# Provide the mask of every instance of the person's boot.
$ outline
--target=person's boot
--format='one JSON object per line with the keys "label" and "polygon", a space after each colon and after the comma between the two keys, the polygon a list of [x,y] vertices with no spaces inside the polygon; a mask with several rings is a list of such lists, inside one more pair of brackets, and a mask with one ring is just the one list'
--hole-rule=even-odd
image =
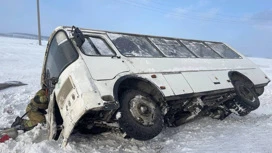
{"label": "person's boot", "polygon": [[22,124],[23,123],[23,119],[18,116],[17,116],[15,120],[12,124],[11,127],[15,127]]}
{"label": "person's boot", "polygon": [[12,123],[11,128],[16,128],[18,130],[24,130],[25,132],[26,127],[25,129],[24,120],[25,119],[23,119],[18,116],[17,116],[14,122]]}

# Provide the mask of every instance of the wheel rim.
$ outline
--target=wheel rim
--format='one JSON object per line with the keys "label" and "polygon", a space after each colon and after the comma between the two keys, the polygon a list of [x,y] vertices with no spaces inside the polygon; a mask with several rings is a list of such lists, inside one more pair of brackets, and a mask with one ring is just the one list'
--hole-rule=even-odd
{"label": "wheel rim", "polygon": [[240,86],[239,89],[242,96],[252,102],[254,102],[256,100],[254,95],[252,91],[250,91],[252,90],[244,86]]}
{"label": "wheel rim", "polygon": [[154,124],[155,114],[155,109],[156,107],[153,101],[149,98],[140,95],[136,95],[133,99],[130,100],[130,110],[131,114],[136,121],[141,124],[145,126],[150,126]]}

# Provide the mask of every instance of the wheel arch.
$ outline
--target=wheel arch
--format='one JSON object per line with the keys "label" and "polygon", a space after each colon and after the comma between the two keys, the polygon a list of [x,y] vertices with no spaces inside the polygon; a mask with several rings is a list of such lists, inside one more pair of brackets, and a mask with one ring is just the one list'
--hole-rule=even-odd
{"label": "wheel arch", "polygon": [[230,79],[232,84],[234,85],[234,82],[240,80],[245,81],[247,83],[252,84],[250,85],[254,87],[254,83],[245,75],[240,72],[236,71],[230,71],[228,74],[228,75]]}
{"label": "wheel arch", "polygon": [[124,76],[118,79],[115,84],[113,90],[114,98],[119,101],[119,99],[122,93],[126,91],[128,89],[133,89],[142,91],[153,96],[153,97],[157,102],[161,102],[165,100],[164,97],[164,95],[155,84],[148,80],[144,78],[134,75],[126,75],[128,76]]}

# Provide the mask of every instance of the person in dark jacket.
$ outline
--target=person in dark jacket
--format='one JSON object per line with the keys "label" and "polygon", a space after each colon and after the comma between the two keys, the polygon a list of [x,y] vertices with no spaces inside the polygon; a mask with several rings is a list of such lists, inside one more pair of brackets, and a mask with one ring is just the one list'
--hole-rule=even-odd
{"label": "person in dark jacket", "polygon": [[15,127],[16,129],[21,130],[27,131],[32,129],[39,123],[46,123],[45,114],[46,114],[46,110],[48,107],[48,103],[49,103],[46,90],[42,89],[41,88],[35,95],[33,99],[32,98],[29,104],[28,104],[26,109],[27,115],[29,119],[23,119],[19,117],[17,117],[11,127]]}

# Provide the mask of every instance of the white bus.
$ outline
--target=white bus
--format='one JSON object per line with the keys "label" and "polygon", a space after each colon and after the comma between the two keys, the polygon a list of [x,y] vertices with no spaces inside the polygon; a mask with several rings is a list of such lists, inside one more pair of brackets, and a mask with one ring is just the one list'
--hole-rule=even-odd
{"label": "white bus", "polygon": [[102,132],[112,128],[117,128],[131,138],[139,140],[150,140],[159,134],[164,126],[178,126],[200,115],[207,115],[213,118],[222,120],[232,113],[243,116],[258,108],[260,104],[258,97],[263,93],[265,87],[271,80],[250,60],[227,45],[221,42],[195,40],[124,33],[87,29],[81,29],[74,27],[63,27],[55,28],[49,40],[45,55],[41,81],[42,86],[50,92],[50,100],[47,119],[49,131],[49,138],[57,140],[62,137],[64,146],[66,145],[70,136],[73,131],[93,134]]}

